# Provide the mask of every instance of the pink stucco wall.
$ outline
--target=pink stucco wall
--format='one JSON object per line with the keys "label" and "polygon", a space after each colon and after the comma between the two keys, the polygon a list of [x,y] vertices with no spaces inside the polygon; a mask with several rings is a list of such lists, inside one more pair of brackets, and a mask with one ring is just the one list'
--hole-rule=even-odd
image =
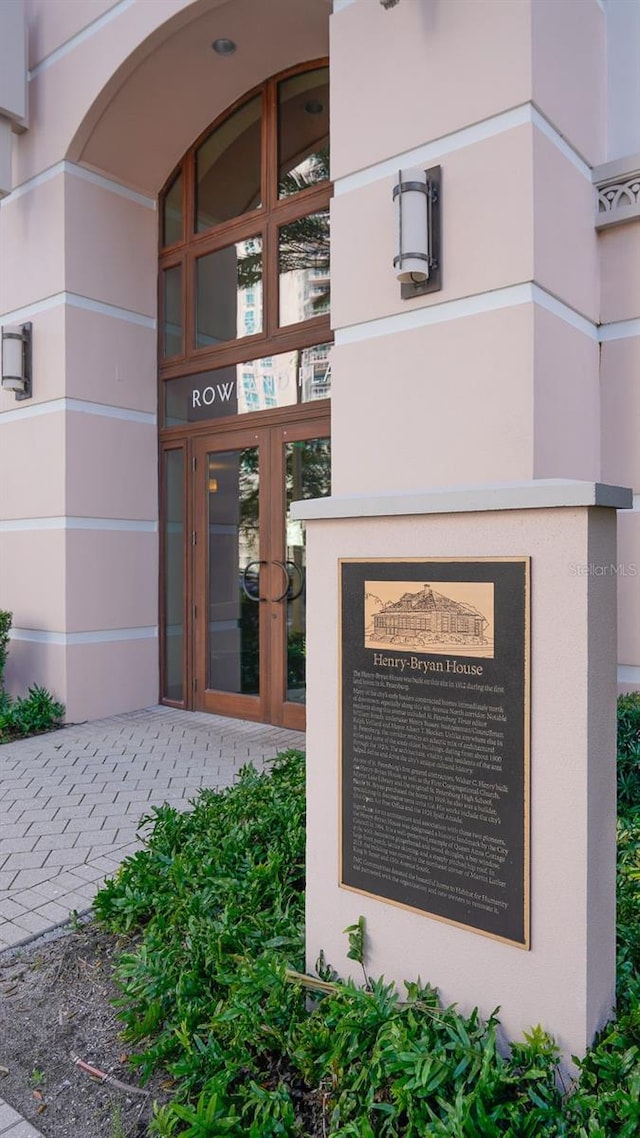
{"label": "pink stucco wall", "polygon": [[499,311],[469,315],[410,330],[370,336],[364,340],[336,345],[333,355],[333,486],[336,493],[363,493],[462,484],[479,480],[524,479],[533,476],[533,315],[531,305],[523,304]]}
{"label": "pink stucco wall", "polygon": [[[59,556],[58,533],[43,528],[41,518],[107,519],[132,525],[155,592],[157,565],[147,540],[157,522],[156,456],[156,196],[178,158],[210,121],[243,92],[281,68],[332,53],[332,270],[335,331],[333,420],[335,482],[345,492],[437,486],[462,480],[566,476],[637,481],[633,327],[602,345],[602,371],[598,371],[600,319],[613,328],[640,318],[638,223],[595,235],[590,167],[607,158],[604,124],[607,115],[605,17],[597,0],[555,5],[546,0],[453,0],[446,4],[404,0],[387,12],[374,0],[337,4],[332,18],[327,0],[168,0],[120,5],[101,0],[28,0],[30,127],[14,141],[14,192],[0,208],[0,313],[34,322],[34,397],[28,405],[0,392],[0,544],[17,540],[2,522],[17,521]],[[443,291],[421,299],[402,302],[391,264],[394,240],[391,188],[402,163],[443,166]],[[40,616],[42,633],[67,635],[71,611],[61,618],[53,600]],[[12,584],[16,628],[22,628],[31,606],[25,579]],[[82,545],[65,544],[63,573],[81,580]],[[220,60],[209,49],[215,35],[231,36],[239,42],[236,56]],[[96,637],[109,629],[109,603],[94,600],[91,619]],[[156,699],[157,640],[147,644],[150,666],[144,699]],[[116,564],[119,546],[103,532],[102,556]],[[126,619],[149,629],[148,600]],[[35,662],[45,645],[25,640],[20,651]],[[74,699],[65,658],[61,695]],[[425,98],[425,75],[438,97]],[[123,661],[133,650],[122,640]]]}
{"label": "pink stucco wall", "polygon": [[[361,0],[336,13],[332,22],[331,49],[332,81],[339,104],[333,103],[332,142],[333,175],[337,178],[478,122],[525,102],[531,97],[532,69],[530,0],[519,0],[506,4],[495,4],[488,0],[459,0],[446,4],[403,2],[390,13],[368,0]],[[341,100],[349,92],[349,113],[345,115]],[[499,46],[508,42],[508,52]]]}
{"label": "pink stucco wall", "polygon": [[[579,571],[584,565],[608,566],[615,557],[615,514],[612,510],[543,509],[389,516],[383,502],[372,517],[309,520],[309,633],[307,962],[312,968],[321,949],[340,974],[355,974],[343,930],[362,914],[366,919],[368,973],[399,985],[417,977],[438,987],[444,1004],[454,1001],[467,1014],[477,1005],[486,1017],[497,1005],[507,1038],[516,1038],[537,1022],[553,1033],[566,1058],[583,1053],[595,1031],[609,1018],[614,1004],[615,692],[615,576]],[[531,555],[531,948],[529,952],[338,886],[340,723],[338,675],[342,642],[338,624],[338,559],[522,556]],[[556,614],[563,614],[560,636]]]}
{"label": "pink stucco wall", "polygon": [[[35,680],[46,683],[66,702],[68,716],[78,719],[156,702],[158,695],[157,585],[158,565],[156,290],[157,222],[155,199],[172,168],[196,136],[230,103],[272,72],[328,52],[328,6],[324,0],[309,0],[303,9],[292,0],[239,0],[223,6],[216,0],[167,0],[161,4],[28,0],[30,129],[14,144],[14,194],[3,204],[0,216],[0,312],[32,321],[34,342],[34,397],[24,405],[0,391],[0,603],[13,609],[15,636],[8,677],[13,690]],[[220,35],[236,38],[240,47],[235,60],[222,60],[211,51],[211,41]]]}
{"label": "pink stucco wall", "polygon": [[601,260],[601,318],[604,323],[637,319],[640,315],[640,220],[627,225],[614,227],[601,233],[598,240]]}
{"label": "pink stucco wall", "polygon": [[[389,224],[392,189],[397,180],[397,170],[353,189],[338,186],[331,210],[332,258],[332,318],[337,328],[499,289],[532,279],[534,266],[533,127],[521,126],[468,145],[443,158],[436,155],[430,165],[443,164],[443,245],[445,252],[442,290],[415,301],[402,301],[394,274],[389,271],[395,251],[393,226]],[[379,239],[371,241],[371,233],[379,234]]]}

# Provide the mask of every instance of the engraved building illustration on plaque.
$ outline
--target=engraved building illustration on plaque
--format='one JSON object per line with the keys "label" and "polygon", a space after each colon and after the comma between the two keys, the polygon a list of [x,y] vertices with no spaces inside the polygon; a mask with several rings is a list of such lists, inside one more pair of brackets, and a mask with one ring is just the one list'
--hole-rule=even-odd
{"label": "engraved building illustration on plaque", "polygon": [[400,582],[366,581],[365,586],[365,648],[392,647],[441,654],[453,652],[493,659],[493,584],[489,582],[425,583],[417,587],[415,582]]}

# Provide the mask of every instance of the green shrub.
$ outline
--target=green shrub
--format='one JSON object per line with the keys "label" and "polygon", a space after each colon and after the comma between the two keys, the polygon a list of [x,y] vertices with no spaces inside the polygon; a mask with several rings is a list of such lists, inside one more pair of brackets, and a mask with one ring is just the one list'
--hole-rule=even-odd
{"label": "green shrub", "polygon": [[8,733],[11,717],[12,700],[8,693],[4,690],[0,688],[0,741],[2,741],[5,734]]}
{"label": "green shrub", "polygon": [[[143,821],[151,827],[144,849],[129,858],[95,898],[96,916],[115,932],[140,932],[139,947],[120,956],[118,973],[123,995],[120,1006],[127,1038],[140,1048],[134,1061],[146,1076],[163,1066],[175,1081],[175,1098],[157,1112],[152,1128],[159,1136],[254,1136],[324,1134],[356,1138],[422,1135],[561,1135],[562,1097],[556,1083],[557,1052],[543,1030],[536,1029],[505,1058],[497,1051],[497,1019],[483,1023],[476,1012],[467,1018],[441,1006],[433,989],[408,984],[406,1001],[381,980],[370,983],[370,991],[338,982],[325,997],[314,993],[290,971],[303,969],[304,777],[302,755],[293,751],[279,757],[268,777],[246,767],[236,787],[222,792],[204,791],[186,815],[164,805]],[[364,963],[364,925],[361,919],[347,931],[352,957]]]}
{"label": "green shrub", "polygon": [[618,856],[617,879],[617,928],[618,950],[617,986],[619,1008],[624,1011],[637,1006],[640,996],[640,772],[640,693],[632,693],[618,698]]}
{"label": "green shrub", "polygon": [[618,698],[618,805],[621,812],[633,811],[640,807],[640,693],[636,692]]}
{"label": "green shrub", "polygon": [[9,647],[9,636],[12,623],[12,613],[6,611],[0,610],[0,691],[2,691],[4,686],[4,675]]}
{"label": "green shrub", "polygon": [[[618,909],[619,1017],[605,1028],[581,1064],[571,1095],[563,1093],[554,1041],[538,1026],[504,1052],[495,1015],[486,1022],[441,1006],[433,988],[410,982],[403,999],[392,986],[368,978],[365,967],[366,931],[361,918],[346,930],[350,956],[363,965],[366,986],[340,982],[322,961],[317,969],[327,983],[321,992],[303,975],[304,786],[302,756],[292,751],[279,758],[269,776],[245,768],[237,786],[224,792],[203,791],[187,815],[165,806],[151,812],[146,848],[128,859],[97,896],[96,913],[113,931],[136,933],[140,943],[120,957],[121,1013],[128,1038],[140,1049],[134,1060],[145,1075],[164,1067],[175,1081],[173,1101],[156,1111],[151,1132],[164,1138],[328,1136],[332,1138],[569,1138],[635,1138],[640,1132],[640,816],[628,783],[619,830]],[[620,765],[625,778],[635,774],[640,697],[623,697],[620,703]]]}
{"label": "green shrub", "polygon": [[623,756],[640,742],[640,692],[633,692],[619,697],[617,707],[617,725],[618,753]]}
{"label": "green shrub", "polygon": [[12,624],[12,613],[0,610],[0,743],[6,742],[13,738],[29,736],[47,731],[62,725],[65,708],[45,688],[35,685],[29,688],[28,697],[12,699],[4,688],[4,675],[9,649],[9,635]]}
{"label": "green shrub", "polygon": [[0,742],[5,742],[12,738],[23,737],[39,734],[62,726],[64,714],[64,705],[56,700],[45,688],[35,685],[30,687],[28,696],[14,700],[5,692],[0,692]]}

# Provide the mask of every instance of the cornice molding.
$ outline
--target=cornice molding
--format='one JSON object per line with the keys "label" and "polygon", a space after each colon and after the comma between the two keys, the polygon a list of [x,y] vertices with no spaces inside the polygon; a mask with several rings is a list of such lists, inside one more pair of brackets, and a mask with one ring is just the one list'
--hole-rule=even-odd
{"label": "cornice molding", "polygon": [[635,155],[626,160],[619,160],[593,170],[593,181],[596,188],[596,214],[595,221],[596,229],[602,229],[640,219],[640,155]]}

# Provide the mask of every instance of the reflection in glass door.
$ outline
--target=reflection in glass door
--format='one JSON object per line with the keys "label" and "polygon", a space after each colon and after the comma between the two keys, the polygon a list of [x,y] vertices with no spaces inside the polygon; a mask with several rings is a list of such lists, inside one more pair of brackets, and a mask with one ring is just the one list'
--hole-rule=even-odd
{"label": "reflection in glass door", "polygon": [[260,637],[258,601],[259,597],[260,542],[259,523],[259,447],[248,447],[240,450],[208,453],[206,459],[207,535],[206,551],[208,592],[206,599],[208,625],[207,648],[207,688],[255,696],[259,695],[259,665]]}
{"label": "reflection in glass door", "polygon": [[289,581],[286,602],[286,701],[304,704],[306,695],[306,556],[304,522],[290,518],[291,503],[303,499],[327,496],[330,492],[330,445],[327,437],[284,443],[284,458],[286,507],[285,526],[285,564]]}
{"label": "reflection in glass door", "polygon": [[263,432],[242,432],[221,433],[198,441],[195,448],[195,470],[196,486],[193,540],[194,588],[194,703],[204,710],[254,719],[264,719],[267,706],[263,689],[265,614],[262,600],[266,582],[266,530],[262,519],[266,481],[263,476],[268,467],[268,436]]}
{"label": "reflection in glass door", "polygon": [[299,499],[326,496],[330,491],[330,457],[328,437],[304,438],[321,424],[317,422],[303,426],[263,428],[257,431],[225,432],[204,439],[196,446],[196,529],[194,533],[194,587],[195,703],[204,710],[303,729],[306,688],[306,563],[304,526],[290,517],[291,503]]}

